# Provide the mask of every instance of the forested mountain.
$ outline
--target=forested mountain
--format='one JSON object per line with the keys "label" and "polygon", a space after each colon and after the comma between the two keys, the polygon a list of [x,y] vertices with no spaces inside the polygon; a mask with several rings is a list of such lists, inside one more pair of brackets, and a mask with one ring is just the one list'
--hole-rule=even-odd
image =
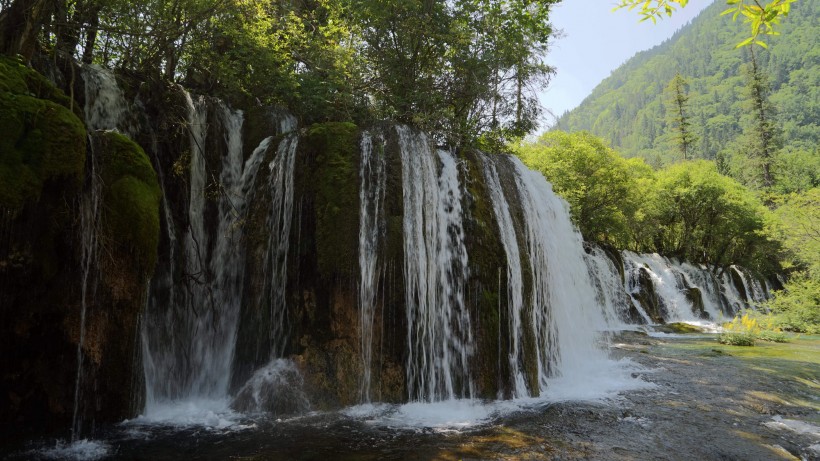
{"label": "forested mountain", "polygon": [[724,1],[717,1],[661,45],[637,54],[600,83],[579,107],[563,115],[553,129],[568,131],[587,130],[609,141],[625,157],[641,156],[656,167],[679,159],[680,155],[676,146],[669,107],[674,104],[667,88],[678,72],[688,83],[687,113],[695,136],[693,158],[729,158],[738,148],[744,128],[751,124],[747,67],[753,52],[771,87],[769,99],[776,111],[785,152],[808,159],[817,157],[817,143],[820,138],[820,1],[802,1],[795,3],[790,18],[782,23],[782,35],[769,38],[767,51],[758,46],[734,48],[748,33],[748,25],[719,14],[727,7]]}

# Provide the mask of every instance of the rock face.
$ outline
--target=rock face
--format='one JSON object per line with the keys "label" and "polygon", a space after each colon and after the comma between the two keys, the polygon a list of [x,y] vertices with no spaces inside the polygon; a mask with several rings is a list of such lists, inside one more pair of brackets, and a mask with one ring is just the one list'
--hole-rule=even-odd
{"label": "rock face", "polygon": [[5,133],[0,142],[0,293],[2,373],[0,388],[0,437],[4,443],[22,434],[65,434],[72,426],[76,436],[86,435],[93,424],[120,420],[133,412],[133,396],[140,394],[137,338],[139,317],[144,303],[146,286],[155,263],[158,232],[159,188],[154,170],[140,147],[115,133],[93,133],[89,140],[77,105],[39,74],[12,60],[0,57],[0,123]]}

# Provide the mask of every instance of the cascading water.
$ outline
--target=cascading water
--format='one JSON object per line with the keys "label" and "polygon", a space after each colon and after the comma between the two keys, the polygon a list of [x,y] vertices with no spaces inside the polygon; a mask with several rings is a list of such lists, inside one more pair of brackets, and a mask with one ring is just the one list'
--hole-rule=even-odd
{"label": "cascading water", "polygon": [[286,135],[279,145],[275,157],[269,164],[269,189],[271,206],[267,221],[269,235],[264,265],[266,275],[265,280],[268,285],[262,292],[262,296],[267,296],[267,304],[270,310],[270,320],[269,331],[272,347],[270,355],[271,359],[277,358],[283,355],[286,346],[288,313],[286,299],[288,256],[289,252],[291,227],[293,218],[294,188],[294,171],[298,139],[298,135],[295,131],[296,122],[294,118],[288,117],[282,121],[281,131]]}
{"label": "cascading water", "polygon": [[643,255],[626,251],[624,255],[625,264],[631,272],[643,267],[648,269],[656,292],[666,312],[665,321],[684,321],[695,322],[700,320],[693,310],[693,304],[686,296],[683,290],[685,275],[680,271],[667,259],[657,254]]}
{"label": "cascading water", "polygon": [[379,266],[378,254],[380,238],[384,231],[383,205],[386,186],[384,146],[384,138],[380,135],[375,136],[376,148],[374,153],[374,136],[368,132],[364,132],[361,139],[360,194],[359,266],[360,270],[359,292],[360,330],[360,344],[363,369],[360,396],[361,403],[369,403],[371,399],[371,391],[374,327]]}
{"label": "cascading water", "polygon": [[128,136],[132,135],[136,128],[130,119],[129,105],[126,101],[122,91],[117,84],[116,78],[110,70],[104,69],[92,64],[82,66],[82,70],[85,90],[85,104],[84,111],[86,125],[89,131],[96,130],[110,130],[115,129]]}
{"label": "cascading water", "polygon": [[569,221],[568,205],[557,197],[541,174],[527,169],[516,157],[511,159],[518,178],[519,195],[525,218],[525,233],[533,280],[530,303],[532,310],[529,327],[535,334],[538,373],[539,393],[548,390],[550,378],[560,376],[566,381],[577,379],[588,379],[589,372],[607,361],[605,351],[599,346],[600,332],[610,329],[595,298],[595,291],[584,260],[581,235]]}
{"label": "cascading water", "polygon": [[509,323],[507,333],[507,337],[510,342],[508,360],[512,375],[513,389],[513,398],[521,398],[529,395],[523,370],[524,363],[523,354],[523,338],[522,318],[524,311],[524,288],[520,252],[513,221],[509,208],[507,200],[504,195],[497,169],[489,157],[484,156],[484,174],[498,225],[502,244],[505,252],[507,263],[507,301],[509,312]]}
{"label": "cascading water", "polygon": [[[167,406],[187,401],[201,401],[215,409],[226,408],[240,307],[242,303],[245,259],[242,243],[244,218],[253,183],[273,137],[265,138],[243,165],[241,128],[244,114],[229,109],[221,103],[216,103],[214,121],[218,129],[208,130],[210,103],[203,98],[194,99],[186,93],[190,147],[190,176],[188,204],[188,227],[183,237],[182,262],[168,261],[167,266],[158,268],[149,299],[148,313],[152,315],[143,325],[143,355],[147,393],[145,414],[149,417],[165,412]],[[205,216],[208,212],[206,193],[210,190],[206,165],[206,146],[216,145],[222,153],[216,213],[217,225],[212,236],[207,229]],[[177,239],[172,215],[166,210],[166,230],[172,256]],[[179,265],[184,268],[185,289],[175,288],[175,274]],[[208,131],[224,134],[223,138],[206,144]]]}
{"label": "cascading water", "polygon": [[464,301],[464,286],[467,276],[467,255],[462,224],[461,192],[458,179],[458,168],[452,154],[442,151],[434,152],[427,136],[398,125],[399,143],[401,153],[404,214],[403,222],[405,259],[404,264],[406,314],[408,327],[406,368],[408,395],[412,401],[436,401],[473,396],[473,387],[469,367],[469,359],[474,348],[470,316]]}
{"label": "cascading water", "polygon": [[[594,246],[584,255],[588,266],[592,281],[596,289],[597,301],[601,308],[608,324],[618,328],[623,328],[630,319],[630,313],[634,308],[625,289],[620,272],[613,262],[605,253],[603,249]],[[642,310],[638,310],[642,320],[646,323],[651,323],[650,319]]]}

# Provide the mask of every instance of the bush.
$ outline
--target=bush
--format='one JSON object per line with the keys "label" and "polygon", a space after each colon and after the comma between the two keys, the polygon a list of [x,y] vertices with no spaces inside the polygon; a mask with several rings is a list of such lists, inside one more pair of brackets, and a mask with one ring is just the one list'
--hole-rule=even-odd
{"label": "bush", "polygon": [[755,335],[751,333],[724,332],[719,335],[718,341],[723,344],[731,345],[736,346],[755,346]]}

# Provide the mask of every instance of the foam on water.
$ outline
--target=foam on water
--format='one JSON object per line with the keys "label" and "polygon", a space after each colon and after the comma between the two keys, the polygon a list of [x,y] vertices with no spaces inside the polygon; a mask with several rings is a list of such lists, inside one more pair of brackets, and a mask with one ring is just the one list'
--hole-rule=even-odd
{"label": "foam on water", "polygon": [[814,425],[803,421],[791,419],[786,419],[779,415],[772,417],[772,421],[764,423],[764,426],[774,429],[787,430],[800,434],[810,435],[811,436],[820,437],[820,427]]}
{"label": "foam on water", "polygon": [[163,405],[154,407],[150,412],[130,420],[126,420],[123,424],[132,425],[165,426],[178,428],[193,427],[200,427],[211,430],[224,430],[228,429],[239,430],[250,427],[243,424],[243,415],[230,408],[230,399],[192,399],[168,402]]}
{"label": "foam on water", "polygon": [[548,379],[546,388],[539,399],[551,403],[573,401],[602,402],[614,399],[623,392],[655,388],[654,384],[635,377],[635,373],[646,371],[643,367],[627,359],[616,360],[608,359],[598,360],[594,359],[564,370],[562,374]]}
{"label": "foam on water", "polygon": [[511,413],[526,411],[537,411],[547,404],[569,402],[593,402],[603,404],[614,403],[623,392],[653,389],[657,386],[638,377],[634,373],[647,373],[651,371],[627,359],[616,360],[604,359],[590,362],[547,380],[547,389],[538,397],[526,397],[509,400],[484,401],[477,399],[453,399],[435,402],[411,402],[403,405],[381,404],[364,404],[346,408],[340,414],[355,419],[360,419],[374,425],[398,429],[431,429],[437,431],[465,430],[482,426]]}
{"label": "foam on water", "polygon": [[93,440],[81,439],[69,444],[59,440],[53,448],[41,449],[28,454],[38,458],[58,460],[90,461],[102,459],[110,454],[111,448],[107,443]]}
{"label": "foam on water", "polygon": [[497,407],[492,403],[486,403],[476,399],[453,399],[435,402],[412,402],[397,406],[391,406],[387,409],[378,407],[374,407],[374,413],[370,422],[376,425],[402,429],[416,429],[455,430],[466,429],[488,423],[497,413]]}

